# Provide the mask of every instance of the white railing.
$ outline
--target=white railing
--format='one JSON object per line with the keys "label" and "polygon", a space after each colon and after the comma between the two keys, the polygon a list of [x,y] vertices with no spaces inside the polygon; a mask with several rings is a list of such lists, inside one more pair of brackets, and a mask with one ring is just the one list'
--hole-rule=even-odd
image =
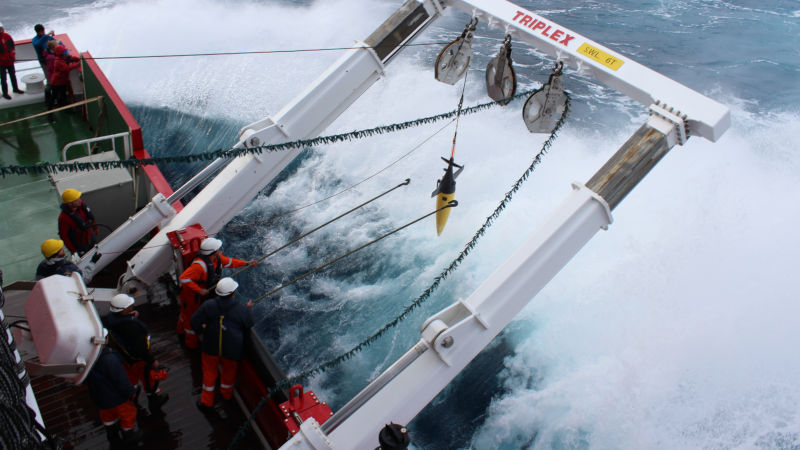
{"label": "white railing", "polygon": [[112,145],[112,150],[116,152],[116,138],[120,137],[124,137],[123,141],[124,145],[124,160],[130,159],[131,155],[130,132],[123,132],[115,134],[76,141],[66,144],[62,150],[62,161],[66,162],[67,160],[66,156],[69,149],[76,146],[85,144],[87,148],[87,154],[91,155],[91,144],[97,142],[108,140],[110,140]]}

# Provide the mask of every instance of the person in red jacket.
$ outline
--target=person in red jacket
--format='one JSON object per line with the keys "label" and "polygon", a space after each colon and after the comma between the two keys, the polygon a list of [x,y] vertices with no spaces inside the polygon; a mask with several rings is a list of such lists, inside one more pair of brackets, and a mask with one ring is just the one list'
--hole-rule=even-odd
{"label": "person in red jacket", "polygon": [[56,104],[60,107],[69,104],[68,97],[69,86],[70,82],[69,78],[69,74],[72,70],[80,67],[80,63],[73,57],[66,53],[66,48],[62,45],[55,46],[55,53],[56,57],[53,65],[53,69],[49,83],[52,89]]}
{"label": "person in red jacket", "polygon": [[2,97],[8,100],[12,100],[8,92],[7,75],[9,76],[14,93],[22,94],[25,92],[18,88],[14,65],[15,61],[15,44],[13,39],[4,29],[2,23],[0,23],[0,85],[2,88]]}
{"label": "person in red jacket", "polygon": [[45,68],[44,66],[45,76],[49,87],[50,81],[52,77],[53,72],[56,58],[55,49],[60,44],[56,41],[48,41],[42,54],[45,61]]}
{"label": "person in red jacket", "polygon": [[191,349],[197,349],[199,345],[199,339],[191,325],[191,318],[203,301],[210,297],[217,283],[221,279],[222,268],[233,268],[242,267],[246,265],[255,266],[258,262],[254,260],[246,261],[227,257],[219,252],[223,241],[213,238],[206,238],[201,243],[199,255],[179,277],[179,281],[181,288],[179,299],[180,312],[177,325],[177,331],[185,346]]}
{"label": "person in red jacket", "polygon": [[60,238],[72,253],[81,256],[93,247],[97,241],[97,237],[98,229],[94,215],[81,197],[81,192],[74,189],[66,189],[62,194],[61,212],[58,219],[58,228]]}

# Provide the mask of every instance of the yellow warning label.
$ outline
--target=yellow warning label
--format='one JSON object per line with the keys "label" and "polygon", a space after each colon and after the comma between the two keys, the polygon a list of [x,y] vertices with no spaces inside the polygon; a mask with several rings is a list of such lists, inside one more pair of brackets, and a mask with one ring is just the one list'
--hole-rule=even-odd
{"label": "yellow warning label", "polygon": [[619,58],[602,51],[586,43],[584,43],[578,48],[578,52],[586,56],[615,71],[619,69],[625,62]]}

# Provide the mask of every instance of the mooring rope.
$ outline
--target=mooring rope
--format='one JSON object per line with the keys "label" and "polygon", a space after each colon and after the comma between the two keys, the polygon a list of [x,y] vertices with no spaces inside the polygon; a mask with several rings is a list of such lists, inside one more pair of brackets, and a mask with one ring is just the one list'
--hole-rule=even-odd
{"label": "mooring rope", "polygon": [[557,122],[550,135],[534,158],[529,166],[512,186],[500,203],[473,236],[456,258],[436,277],[428,288],[405,308],[402,313],[386,324],[376,332],[359,343],[348,351],[333,358],[311,369],[306,370],[294,376],[280,381],[273,387],[267,387],[267,392],[237,431],[228,448],[233,449],[243,437],[248,425],[271,397],[289,387],[305,379],[314,377],[348,360],[380,338],[390,329],[396,326],[424,303],[439,286],[461,263],[472,251],[480,239],[497,219],[510,202],[515,194],[534,171],[553,144],[570,111],[570,95],[565,92],[567,97],[564,112]]}

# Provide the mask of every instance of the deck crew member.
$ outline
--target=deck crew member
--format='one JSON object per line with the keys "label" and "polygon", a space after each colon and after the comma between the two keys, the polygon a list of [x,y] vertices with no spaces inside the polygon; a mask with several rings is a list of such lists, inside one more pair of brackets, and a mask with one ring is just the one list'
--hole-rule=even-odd
{"label": "deck crew member", "polygon": [[177,331],[187,348],[195,349],[199,348],[199,340],[190,322],[193,314],[204,300],[208,298],[221,276],[223,268],[238,268],[246,265],[253,266],[258,262],[254,260],[246,261],[225,256],[220,251],[222,241],[215,238],[206,238],[201,242],[199,254],[179,277],[181,289],[179,296],[180,310],[177,326]]}
{"label": "deck crew member", "polygon": [[80,67],[79,59],[69,55],[65,46],[61,45],[57,45],[54,50],[56,57],[53,64],[53,69],[49,81],[57,107],[62,107],[71,103],[69,74],[72,70]]}
{"label": "deck crew member", "polygon": [[117,294],[110,300],[110,313],[102,319],[105,326],[109,332],[109,342],[119,353],[123,357],[124,368],[132,385],[136,386],[141,383],[147,395],[148,409],[152,415],[161,412],[161,407],[169,398],[167,394],[161,394],[161,390],[158,386],[158,376],[153,377],[153,371],[157,375],[161,372],[159,362],[154,357],[150,348],[150,335],[146,325],[138,317],[138,313],[134,308],[134,299],[126,294]]}
{"label": "deck crew member", "polygon": [[135,392],[135,388],[130,382],[124,369],[121,357],[111,347],[104,347],[92,368],[85,381],[91,399],[100,410],[99,415],[105,427],[108,439],[113,447],[121,443],[130,444],[140,441],[143,433],[136,427],[137,409],[131,399]]}
{"label": "deck crew member", "polygon": [[46,68],[45,50],[48,41],[55,41],[53,29],[46,33],[45,28],[42,24],[36,24],[34,28],[36,34],[32,39],[32,43],[41,67],[44,72]]}
{"label": "deck crew member", "polygon": [[62,194],[61,212],[58,219],[58,225],[59,235],[64,242],[67,248],[74,254],[81,256],[89,250],[96,244],[98,229],[95,218],[92,212],[81,197],[81,192],[75,189],[66,189]]}
{"label": "deck crew member", "polygon": [[[47,85],[48,89],[52,90],[52,87],[50,86],[50,82],[54,70],[56,58],[55,49],[59,44],[55,41],[49,41],[46,45],[43,53],[45,60],[45,76],[47,81]],[[49,94],[52,96],[52,92]]]}
{"label": "deck crew member", "polygon": [[82,275],[82,271],[74,264],[67,260],[63,241],[55,239],[47,239],[41,245],[41,252],[45,258],[37,267],[35,280],[39,280],[56,274],[60,275],[69,276],[75,272]]}
{"label": "deck crew member", "polygon": [[202,334],[202,361],[203,381],[201,398],[197,405],[200,410],[206,413],[213,412],[216,379],[218,374],[218,367],[221,363],[220,395],[227,400],[232,398],[238,364],[242,357],[245,332],[253,326],[252,308],[253,304],[250,300],[245,304],[237,302],[234,298],[238,283],[228,276],[218,282],[215,289],[217,297],[202,304],[191,318],[192,327]]}
{"label": "deck crew member", "polygon": [[14,65],[15,61],[15,44],[13,39],[4,29],[2,23],[0,23],[0,86],[2,89],[2,97],[10,101],[12,97],[8,94],[7,75],[10,79],[12,87],[14,93],[22,94],[25,92],[18,88]]}

